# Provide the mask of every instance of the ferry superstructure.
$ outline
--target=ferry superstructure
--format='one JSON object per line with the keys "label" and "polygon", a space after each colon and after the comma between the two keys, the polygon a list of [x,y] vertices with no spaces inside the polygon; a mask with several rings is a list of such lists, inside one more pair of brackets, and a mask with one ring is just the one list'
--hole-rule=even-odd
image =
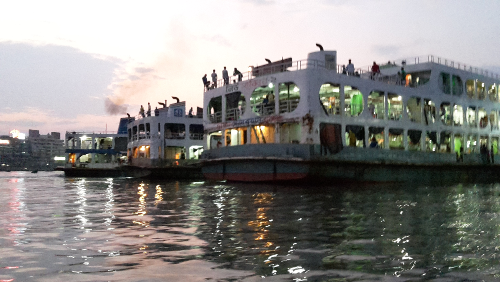
{"label": "ferry superstructure", "polygon": [[186,109],[185,102],[180,102],[178,101],[167,106],[165,102],[163,107],[136,117],[128,123],[127,128],[128,139],[127,150],[127,154],[130,166],[126,169],[140,169],[147,171],[148,177],[163,178],[200,178],[202,177],[199,165],[199,157],[203,151],[203,122],[201,108],[196,113],[192,111],[186,114]]}
{"label": "ferry superstructure", "polygon": [[309,53],[306,60],[294,61],[290,58],[255,67],[241,77],[232,78],[230,84],[219,81],[216,88],[204,91],[204,122],[206,149],[203,155],[203,172],[206,179],[244,181],[275,181],[309,179],[334,179],[352,181],[421,181],[426,179],[453,182],[477,179],[481,180],[498,179],[498,161],[500,96],[498,92],[499,76],[484,70],[431,56],[381,64],[379,74],[360,68],[353,73],[343,72],[337,61],[337,51],[323,51],[322,46],[320,51]]}
{"label": "ferry superstructure", "polygon": [[66,162],[64,167],[60,169],[64,171],[66,176],[77,177],[107,177],[124,176],[124,172],[121,168],[126,162],[127,130],[128,118],[121,118],[117,132],[66,132],[65,136],[66,158]]}

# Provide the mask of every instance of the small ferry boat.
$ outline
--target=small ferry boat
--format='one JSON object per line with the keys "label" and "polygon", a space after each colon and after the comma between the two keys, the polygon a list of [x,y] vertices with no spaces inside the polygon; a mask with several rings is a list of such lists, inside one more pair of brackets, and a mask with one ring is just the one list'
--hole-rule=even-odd
{"label": "small ferry boat", "polygon": [[128,118],[121,118],[117,132],[66,132],[65,136],[66,158],[66,163],[64,167],[56,169],[65,171],[65,176],[74,177],[113,177],[126,176],[122,166],[126,163],[127,145],[127,130]]}
{"label": "small ferry boat", "polygon": [[207,179],[256,182],[263,181],[353,181],[378,182],[451,183],[465,181],[500,181],[500,170],[498,152],[500,134],[499,125],[500,98],[498,92],[499,76],[488,71],[433,56],[405,60],[355,69],[351,66],[342,67],[338,64],[336,51],[325,51],[318,43],[319,51],[309,53],[307,59],[295,61],[289,58],[254,67],[248,72],[227,82],[222,80],[204,91],[204,124],[206,148],[202,156],[204,175]]}
{"label": "small ferry boat", "polygon": [[186,110],[185,101],[180,102],[178,98],[173,97],[177,101],[167,106],[166,102],[162,103],[163,107],[157,108],[153,111],[148,111],[134,118],[127,126],[128,141],[127,145],[128,165],[125,169],[128,171],[139,171],[151,178],[192,179],[203,178],[199,161],[199,157],[203,151],[203,111],[200,107],[195,114],[191,108],[187,115]]}

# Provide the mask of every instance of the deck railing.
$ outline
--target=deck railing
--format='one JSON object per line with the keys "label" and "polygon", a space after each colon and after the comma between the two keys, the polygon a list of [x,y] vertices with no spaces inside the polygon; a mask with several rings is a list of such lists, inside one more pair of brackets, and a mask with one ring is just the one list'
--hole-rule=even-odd
{"label": "deck railing", "polygon": [[[331,69],[324,62],[316,60],[301,60],[281,65],[273,65],[268,68],[261,66],[258,68],[258,72],[250,71],[242,73],[240,78],[237,76],[229,76],[229,84],[235,84],[242,81],[251,80],[261,76],[288,71],[294,71],[308,69]],[[487,70],[431,55],[426,56],[420,56],[409,59],[403,59],[396,61],[401,63],[401,65],[396,65],[394,60],[390,67],[399,67],[407,65],[412,65],[430,62],[439,64],[495,79],[500,79],[500,75],[496,73]],[[372,78],[371,65],[355,69],[355,76],[365,79],[371,79],[378,80],[385,83],[392,84],[401,84],[400,78],[396,75],[390,76],[381,76]],[[211,85],[208,90],[227,86],[226,85],[223,79],[218,79],[216,85],[210,81]],[[343,70],[341,65],[337,65],[337,73],[342,74]],[[413,87],[418,87],[418,85],[414,85]],[[207,91],[205,87],[203,91]]]}
{"label": "deck railing", "polygon": [[[467,71],[476,74],[495,79],[500,79],[500,75],[496,73],[483,69],[466,64],[443,58],[432,55],[428,55],[426,56],[421,56],[396,60],[391,63],[394,67],[399,67],[407,65],[414,65],[418,64],[431,62],[461,70]],[[357,70],[360,74],[364,73],[367,74],[371,74],[371,65],[367,66],[364,66]],[[397,66],[396,62],[402,62]]]}

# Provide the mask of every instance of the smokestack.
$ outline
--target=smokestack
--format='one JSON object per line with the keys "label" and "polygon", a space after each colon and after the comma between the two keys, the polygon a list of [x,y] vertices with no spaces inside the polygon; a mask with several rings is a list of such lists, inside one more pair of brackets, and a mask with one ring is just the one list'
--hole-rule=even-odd
{"label": "smokestack", "polygon": [[179,98],[172,96],[172,98],[176,100],[176,103],[179,103],[180,102]]}
{"label": "smokestack", "polygon": [[323,49],[322,45],[321,45],[318,43],[316,43],[316,46],[320,48],[320,51],[323,51]]}

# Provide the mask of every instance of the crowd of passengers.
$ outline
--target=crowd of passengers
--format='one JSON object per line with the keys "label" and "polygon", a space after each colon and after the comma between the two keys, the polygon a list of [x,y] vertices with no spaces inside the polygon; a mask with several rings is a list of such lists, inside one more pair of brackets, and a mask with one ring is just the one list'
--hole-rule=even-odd
{"label": "crowd of passengers", "polygon": [[[355,69],[351,59],[348,60],[348,65],[342,65],[342,74],[350,76],[355,76],[359,77],[360,75],[358,71],[355,71]],[[370,79],[375,80],[380,76],[380,66],[374,61],[372,66],[371,67]],[[406,74],[407,74],[403,66],[399,72],[398,70],[397,76],[398,80],[397,83],[403,85],[405,85],[406,78]],[[386,66],[396,66],[396,64],[389,61],[388,62]],[[405,63],[407,62],[403,61],[403,65],[407,64]]]}
{"label": "crowd of passengers", "polygon": [[[205,74],[202,78],[203,84],[205,88],[206,91],[217,88],[217,74],[215,69],[214,69],[211,75],[212,81],[212,83],[209,82],[207,78],[207,74]],[[228,85],[229,83],[229,75],[225,65],[222,71],[222,75],[224,83],[224,85]],[[234,68],[233,75],[233,76],[237,77],[238,81],[238,82],[242,81],[243,75],[237,68]],[[236,80],[233,80],[233,83],[236,83]]]}
{"label": "crowd of passengers", "polygon": [[[146,113],[143,105],[141,105],[139,111],[139,115],[143,118],[152,116],[151,115],[151,106],[149,102],[148,103],[148,109]],[[154,111],[154,115],[159,117],[159,113],[160,111],[157,106]],[[191,107],[188,114],[189,117],[193,117],[193,107]],[[166,103],[163,103],[159,102],[159,104],[163,105],[163,108],[166,108]],[[131,119],[129,114],[127,114],[130,122]]]}

